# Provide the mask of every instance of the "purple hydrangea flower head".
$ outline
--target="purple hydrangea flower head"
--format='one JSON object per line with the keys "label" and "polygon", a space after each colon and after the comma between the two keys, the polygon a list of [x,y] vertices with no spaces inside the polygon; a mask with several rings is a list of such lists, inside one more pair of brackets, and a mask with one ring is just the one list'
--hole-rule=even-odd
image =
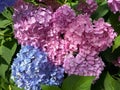
{"label": "purple hydrangea flower head", "polygon": [[64,33],[68,30],[64,29],[68,27],[68,26],[72,21],[73,19],[74,21],[75,16],[75,12],[68,6],[66,5],[64,5],[60,7],[53,13],[52,18],[52,28],[51,28],[49,32],[48,30],[48,34],[47,34],[49,38],[45,41],[47,41],[45,45],[43,45],[45,51],[49,53],[48,54],[49,59],[57,65],[62,65],[63,63],[64,57],[66,53],[67,49],[67,47],[65,47],[65,40],[63,39],[64,37]]}
{"label": "purple hydrangea flower head", "polygon": [[88,15],[83,15],[81,14],[79,15],[74,19],[72,23],[70,23],[66,29],[65,38],[64,36],[65,41],[69,44],[65,44],[68,46],[65,46],[69,48],[69,52],[73,52],[77,50],[80,46],[85,44],[86,43],[85,40],[86,42],[85,34],[86,32],[91,30],[92,24],[92,23]]}
{"label": "purple hydrangea flower head", "polygon": [[67,48],[65,46],[65,41],[61,39],[58,39],[58,37],[53,37],[48,39],[50,40],[48,41],[47,42],[43,47],[45,47],[44,50],[46,52],[47,52],[49,60],[55,64],[56,65],[62,65],[64,60],[64,57],[67,51]]}
{"label": "purple hydrangea flower head", "polygon": [[96,10],[98,6],[96,2],[94,1],[96,0],[89,0],[83,1],[85,0],[79,0],[79,3],[77,7],[77,10],[82,12],[82,14],[86,14],[90,15]]}
{"label": "purple hydrangea flower head", "polygon": [[66,55],[63,66],[65,70],[65,72],[69,74],[69,75],[73,74],[83,76],[96,76],[96,79],[98,79],[100,74],[102,73],[102,69],[103,70],[105,65],[104,64],[101,58],[99,57],[98,56],[96,51],[92,50],[87,46],[84,46],[80,48],[79,51],[79,52],[76,56],[71,53],[71,54]]}
{"label": "purple hydrangea flower head", "polygon": [[107,3],[108,1],[108,5],[113,13],[115,13],[119,11],[120,13],[120,0],[108,0]]}
{"label": "purple hydrangea flower head", "polygon": [[62,32],[62,30],[65,30],[63,29],[67,27],[69,23],[71,23],[73,19],[74,19],[76,15],[73,9],[71,9],[68,5],[64,5],[60,7],[56,10],[57,11],[53,13],[52,21],[53,23],[53,27],[56,32]]}
{"label": "purple hydrangea flower head", "polygon": [[15,37],[18,41],[20,44],[25,45],[30,45],[36,47],[41,47],[41,45],[45,43],[45,40],[47,35],[47,31],[49,31],[50,27],[51,29],[50,23],[52,15],[52,12],[49,10],[45,8],[40,7],[36,7],[29,3],[25,3],[24,1],[19,0],[16,4],[14,8],[13,21],[14,19],[14,31]]}
{"label": "purple hydrangea flower head", "polygon": [[17,0],[0,0],[0,12],[1,12],[7,7],[13,6]]}
{"label": "purple hydrangea flower head", "polygon": [[[113,41],[116,36],[116,34],[110,24],[106,23],[102,18],[96,21],[92,22],[88,14],[81,14],[77,16],[74,16],[73,14],[73,19],[70,20],[70,22],[67,22],[65,17],[67,17],[68,18],[70,14],[68,15],[66,15],[62,14],[61,17],[55,19],[55,17],[59,16],[59,13],[60,13],[64,11],[65,10],[61,10],[61,6],[58,10],[59,12],[57,15],[53,14],[53,25],[52,29],[50,29],[48,36],[49,34],[49,38],[50,37],[45,45],[43,45],[45,51],[49,53],[48,54],[49,59],[57,65],[62,65],[64,61],[64,58],[67,54],[75,52],[79,52],[78,51],[81,46],[87,45],[93,48],[91,49],[98,52],[103,51],[106,49],[106,48],[111,46]],[[59,18],[62,18],[63,20],[59,20]],[[64,7],[65,9],[66,6],[67,5],[63,6],[62,7]],[[64,23],[65,23],[62,27],[61,25]],[[56,9],[56,11],[55,14],[57,11]],[[64,22],[63,21],[64,20],[65,20]],[[70,8],[69,9],[70,11]]]}
{"label": "purple hydrangea flower head", "polygon": [[114,31],[114,30],[109,23],[106,23],[103,18],[101,18],[99,19],[98,20],[93,22],[94,23],[93,28],[94,29],[92,29],[88,32],[86,34],[86,38],[88,42],[89,45],[93,46],[96,50],[101,51],[105,51],[103,50],[108,49],[106,48],[112,46],[112,43],[117,35]]}
{"label": "purple hydrangea flower head", "polygon": [[18,87],[23,88],[26,90],[40,90],[40,84],[53,85],[60,85],[64,76],[64,69],[59,66],[56,66],[47,60],[47,54],[44,52],[31,46],[22,46],[22,47],[19,53],[18,53],[16,58],[15,58],[11,67],[12,72],[11,77],[15,82],[18,86]]}

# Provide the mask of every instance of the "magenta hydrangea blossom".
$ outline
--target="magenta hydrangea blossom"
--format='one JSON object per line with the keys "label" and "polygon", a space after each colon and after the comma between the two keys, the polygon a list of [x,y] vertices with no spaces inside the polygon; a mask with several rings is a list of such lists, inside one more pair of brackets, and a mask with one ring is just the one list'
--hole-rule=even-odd
{"label": "magenta hydrangea blossom", "polygon": [[86,33],[86,39],[87,39],[89,44],[93,47],[99,52],[100,51],[104,51],[106,49],[108,49],[106,48],[112,46],[112,43],[115,38],[117,35],[114,31],[114,30],[109,23],[104,22],[104,20],[105,19],[101,18],[99,19],[98,20],[93,22],[94,23],[93,26],[92,30]]}
{"label": "magenta hydrangea blossom", "polygon": [[[92,23],[88,15],[78,15],[75,20],[70,24],[69,23],[69,28],[66,29],[68,30],[65,34],[65,40],[69,42],[68,46],[70,51],[69,50],[70,54],[66,55],[64,61],[63,67],[65,68],[66,73],[71,74],[69,75],[73,74],[87,76],[96,76],[96,79],[98,79],[104,67],[104,63],[103,63],[101,58],[98,56],[101,50],[102,51],[106,49],[106,48],[111,46],[112,44],[112,42],[116,36],[116,34],[110,24],[106,23],[102,18]],[[75,52],[75,56],[74,54]],[[98,72],[95,72],[96,71]]]}
{"label": "magenta hydrangea blossom", "polygon": [[63,66],[65,70],[65,72],[69,74],[69,75],[76,74],[74,75],[87,76],[96,76],[96,79],[98,79],[100,74],[102,73],[102,69],[103,70],[105,65],[104,64],[101,58],[99,57],[98,56],[96,51],[92,50],[89,50],[91,49],[87,46],[84,47],[84,46],[80,48],[79,53],[75,56],[71,55],[73,54],[68,54],[65,58]]}
{"label": "magenta hydrangea blossom", "polygon": [[70,23],[66,29],[65,38],[64,36],[65,41],[69,44],[65,44],[68,46],[65,46],[69,48],[69,52],[72,52],[77,50],[81,45],[85,44],[85,42],[86,40],[84,35],[86,30],[89,30],[87,31],[91,30],[92,23],[88,15],[83,15],[81,14],[77,16],[72,22],[73,23]]}
{"label": "magenta hydrangea blossom", "polygon": [[15,38],[17,38],[19,43],[23,45],[30,45],[35,47],[39,47],[43,44],[45,43],[46,34],[47,32],[50,28],[50,24],[52,16],[52,12],[49,10],[45,8],[40,7],[36,7],[29,3],[26,3],[20,0],[20,1],[17,2],[14,8],[14,13],[13,17],[14,23],[14,28]]}
{"label": "magenta hydrangea blossom", "polygon": [[73,9],[71,9],[68,5],[64,5],[60,7],[56,10],[57,11],[53,13],[52,21],[53,23],[53,30],[55,30],[57,32],[62,32],[62,30],[66,30],[65,29],[68,25],[68,24],[72,22],[72,21],[75,17],[75,13]]}
{"label": "magenta hydrangea blossom", "polygon": [[86,14],[90,15],[96,10],[98,6],[96,2],[94,1],[96,0],[89,0],[83,1],[85,0],[79,0],[79,3],[77,7],[77,10],[80,11],[85,14],[88,13]]}
{"label": "magenta hydrangea blossom", "polygon": [[119,11],[120,11],[120,0],[108,0],[107,3],[108,1],[108,5],[113,13],[115,13]]}
{"label": "magenta hydrangea blossom", "polygon": [[67,43],[66,42],[63,38],[64,38],[64,35],[67,30],[65,29],[69,26],[67,25],[72,22],[73,19],[74,21],[75,17],[75,13],[69,6],[65,5],[62,6],[56,10],[57,11],[53,13],[52,18],[52,29],[51,27],[50,31],[47,32],[48,38],[46,41],[46,45],[45,43],[43,46],[44,51],[48,52],[49,59],[57,65],[62,65],[63,63],[64,57],[68,50],[68,48],[66,46]]}
{"label": "magenta hydrangea blossom", "polygon": [[64,40],[60,39],[59,39],[56,37],[52,38],[54,37],[48,39],[50,40],[48,41],[47,42],[43,47],[45,47],[42,49],[46,52],[47,52],[49,60],[51,61],[56,65],[62,65],[64,60],[64,56],[65,56],[68,50],[69,49],[65,47],[65,43],[66,44]]}
{"label": "magenta hydrangea blossom", "polygon": [[[79,52],[78,51],[81,46],[88,45],[92,47],[92,50],[99,52],[105,50],[106,48],[111,46],[114,39],[116,35],[116,34],[113,29],[110,25],[111,24],[105,23],[103,19],[99,19],[98,21],[94,21],[94,23],[92,23],[91,18],[90,20],[89,15],[83,15],[81,14],[75,17],[74,13],[73,16],[73,20],[67,23],[67,21],[65,19],[69,17],[70,13],[68,16],[63,14],[62,13],[61,17],[58,17],[60,13],[67,9],[69,9],[68,11],[72,10],[66,6],[61,6],[64,7],[64,8],[60,8],[54,13],[58,13],[57,14],[53,14],[53,26],[51,30],[50,30],[48,35],[49,35],[50,38],[48,39],[47,43],[43,46],[46,52],[48,52],[48,55],[51,61],[58,65],[59,65],[63,64],[64,60],[64,58],[67,54],[75,52]],[[54,19],[54,17],[56,17],[58,18]],[[59,21],[59,18],[63,18],[61,19]],[[63,20],[65,24],[61,24],[63,23]],[[58,11],[59,13],[56,12]]]}

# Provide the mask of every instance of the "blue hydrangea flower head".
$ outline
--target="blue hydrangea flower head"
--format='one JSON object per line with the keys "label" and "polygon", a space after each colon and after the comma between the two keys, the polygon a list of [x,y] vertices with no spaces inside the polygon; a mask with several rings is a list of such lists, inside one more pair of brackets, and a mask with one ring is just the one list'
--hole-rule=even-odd
{"label": "blue hydrangea flower head", "polygon": [[0,0],[0,13],[7,7],[13,6],[14,4],[17,0]]}
{"label": "blue hydrangea flower head", "polygon": [[40,90],[40,84],[53,85],[60,85],[63,79],[64,75],[64,69],[62,67],[53,65],[48,59],[47,61],[47,54],[39,49],[37,49],[31,46],[22,46],[21,49],[17,55],[17,56],[14,60],[12,65],[11,68],[12,74],[11,72],[11,77],[15,82],[18,86],[18,87],[23,88],[26,90]]}

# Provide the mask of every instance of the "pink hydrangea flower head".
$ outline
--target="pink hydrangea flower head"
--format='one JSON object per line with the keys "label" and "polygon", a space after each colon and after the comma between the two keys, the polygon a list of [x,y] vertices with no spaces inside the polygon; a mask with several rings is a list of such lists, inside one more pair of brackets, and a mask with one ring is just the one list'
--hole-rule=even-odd
{"label": "pink hydrangea flower head", "polygon": [[53,15],[52,21],[53,23],[53,27],[56,32],[62,32],[60,31],[64,30],[64,27],[65,29],[68,25],[68,24],[72,22],[72,21],[75,17],[75,11],[74,13],[73,9],[71,9],[68,5],[64,5],[60,7],[59,7]]}
{"label": "pink hydrangea flower head", "polygon": [[77,7],[77,10],[82,12],[84,14],[88,13],[86,14],[90,15],[96,10],[98,6],[96,2],[93,0],[86,0],[86,2],[82,0],[79,0],[79,3]]}
{"label": "pink hydrangea flower head", "polygon": [[55,31],[56,29],[54,27],[54,22],[53,25],[53,29],[50,30],[48,35],[49,37],[47,42],[46,45],[42,46],[45,47],[45,51],[48,52],[48,56],[52,62],[53,62],[58,65],[62,65],[64,60],[65,55],[71,52],[76,52],[78,50],[78,46],[81,46],[85,41],[83,33],[84,33],[85,29],[87,29],[88,30],[91,26],[92,24],[90,19],[88,15],[80,15],[76,17],[76,19],[75,17],[73,21],[66,26],[66,28],[64,28],[65,32],[63,33],[61,30],[62,28],[62,27],[58,29],[61,31],[57,31],[59,32]]}
{"label": "pink hydrangea flower head", "polygon": [[115,13],[119,11],[120,13],[120,0],[108,0],[107,3],[108,1],[108,5],[113,13]]}
{"label": "pink hydrangea flower head", "polygon": [[[40,7],[36,7],[31,4],[23,2],[19,3],[20,1],[15,5],[14,10],[13,18],[14,22],[14,28],[15,38],[18,39],[18,42],[23,45],[29,45],[37,47],[40,47],[42,43],[43,45],[44,43],[44,41],[46,37],[46,32],[49,31],[50,27],[50,24],[52,16],[52,12],[45,8]],[[19,4],[19,8],[18,6]]]}
{"label": "pink hydrangea flower head", "polygon": [[77,50],[79,46],[83,45],[85,42],[86,41],[84,35],[85,31],[88,30],[88,32],[91,28],[92,24],[90,19],[88,15],[83,15],[81,14],[79,15],[74,19],[72,23],[70,23],[66,29],[65,38],[64,39],[71,44],[66,44],[70,46],[68,46],[69,48],[69,52],[72,51],[72,52]]}
{"label": "pink hydrangea flower head", "polygon": [[83,47],[85,48],[80,48],[80,49],[79,53],[75,56],[72,55],[74,54],[68,54],[65,58],[63,66],[65,70],[65,72],[69,74],[69,75],[76,74],[74,75],[87,76],[96,76],[96,79],[98,79],[100,74],[102,73],[102,69],[103,70],[105,65],[104,64],[101,58],[96,54],[97,52],[93,50],[89,50],[89,48]]}
{"label": "pink hydrangea flower head", "polygon": [[99,20],[95,21],[94,22],[93,29],[91,31],[87,32],[85,36],[88,41],[88,45],[89,44],[93,47],[98,51],[104,51],[106,48],[111,46],[112,44],[112,43],[117,35],[114,31],[114,30],[109,23],[104,22],[104,19],[100,18]]}
{"label": "pink hydrangea flower head", "polygon": [[65,41],[61,39],[60,40],[58,36],[54,36],[54,37],[48,39],[47,43],[44,45],[43,44],[43,49],[46,53],[47,52],[49,60],[51,61],[56,65],[62,65],[64,60],[64,57],[67,52],[67,48],[65,46]]}

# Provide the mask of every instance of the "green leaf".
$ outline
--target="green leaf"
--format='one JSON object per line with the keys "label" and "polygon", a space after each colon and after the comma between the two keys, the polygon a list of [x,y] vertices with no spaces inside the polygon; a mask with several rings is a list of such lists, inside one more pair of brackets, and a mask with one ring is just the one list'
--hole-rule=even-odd
{"label": "green leaf", "polygon": [[92,82],[93,82],[94,78],[95,77],[87,76],[80,76],[72,75],[68,77],[64,80],[62,87],[63,90],[90,90]]}
{"label": "green leaf", "polygon": [[120,35],[116,37],[113,45],[112,50],[113,51],[119,47],[120,45]]}
{"label": "green leaf", "polygon": [[104,83],[105,90],[119,90],[120,88],[120,82],[119,82],[113,78],[111,77],[109,73],[107,73]]}
{"label": "green leaf", "polygon": [[11,21],[12,21],[12,14],[10,10],[6,9],[2,12],[2,14],[6,19],[7,19]]}
{"label": "green leaf", "polygon": [[16,86],[17,85],[12,86],[14,85],[9,85],[9,90],[25,90],[23,89],[22,89]]}
{"label": "green leaf", "polygon": [[8,65],[8,63],[3,59],[1,55],[0,56],[0,65],[3,64]]}
{"label": "green leaf", "polygon": [[10,41],[6,41],[3,43],[4,44],[0,46],[0,54],[3,59],[9,64],[10,64],[12,58],[16,50],[17,46],[17,44],[15,40],[13,39]]}
{"label": "green leaf", "polygon": [[11,78],[9,82],[10,83],[9,86],[9,90],[24,90],[24,89],[17,87],[17,86],[13,80]]}
{"label": "green leaf", "polygon": [[99,5],[106,1],[107,0],[96,0],[96,1],[98,4]]}
{"label": "green leaf", "polygon": [[13,30],[9,27],[4,28],[6,29],[0,30],[0,36],[5,36],[3,37],[7,36],[8,37],[13,36]]}
{"label": "green leaf", "polygon": [[8,65],[1,64],[0,67],[0,76],[5,79],[5,74],[8,68]]}
{"label": "green leaf", "polygon": [[65,0],[57,0],[58,3],[63,4],[64,4]]}
{"label": "green leaf", "polygon": [[55,86],[53,86],[41,85],[42,90],[61,90],[59,87]]}
{"label": "green leaf", "polygon": [[24,0],[27,2],[31,3],[35,5],[39,5],[38,1],[34,0]]}
{"label": "green leaf", "polygon": [[93,13],[92,17],[93,19],[97,19],[102,17],[106,15],[109,11],[108,6],[106,1],[105,1],[100,5],[99,6],[95,12]]}
{"label": "green leaf", "polygon": [[104,90],[104,80],[106,76],[106,71],[103,71],[98,80],[97,79],[93,85],[92,83],[92,87],[91,90]]}
{"label": "green leaf", "polygon": [[120,21],[118,21],[118,19],[120,15],[120,13],[116,13],[116,14],[111,13],[109,17],[108,21],[112,26],[117,33],[120,34]]}
{"label": "green leaf", "polygon": [[0,12],[0,21],[5,20],[6,19]]}
{"label": "green leaf", "polygon": [[13,23],[9,20],[5,20],[7,19],[3,20],[0,20],[0,28],[5,28],[9,25]]}
{"label": "green leaf", "polygon": [[8,86],[9,84],[7,80],[2,78],[0,75],[0,90],[9,90]]}

